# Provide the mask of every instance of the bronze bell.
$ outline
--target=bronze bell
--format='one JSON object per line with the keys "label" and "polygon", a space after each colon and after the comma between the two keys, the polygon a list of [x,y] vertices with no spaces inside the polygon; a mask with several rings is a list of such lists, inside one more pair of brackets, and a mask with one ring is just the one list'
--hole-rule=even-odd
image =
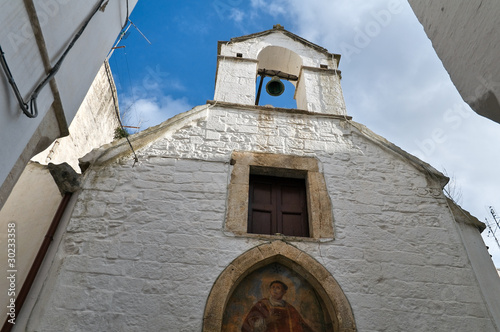
{"label": "bronze bell", "polygon": [[269,95],[274,96],[279,96],[284,92],[285,88],[284,84],[281,82],[278,76],[274,76],[266,85],[266,90]]}

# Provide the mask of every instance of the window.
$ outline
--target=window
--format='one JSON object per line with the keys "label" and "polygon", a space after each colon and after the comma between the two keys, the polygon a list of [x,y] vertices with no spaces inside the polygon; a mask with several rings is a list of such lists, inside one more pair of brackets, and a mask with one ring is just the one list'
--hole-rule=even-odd
{"label": "window", "polygon": [[[288,236],[300,241],[321,240],[334,240],[334,223],[330,198],[318,159],[313,157],[308,157],[263,153],[234,151],[231,156],[231,175],[228,191],[226,218],[224,226],[224,230],[237,236],[254,237],[278,237]],[[272,207],[270,203],[279,201],[283,202]]]}
{"label": "window", "polygon": [[273,235],[277,233],[289,236],[294,236],[309,237],[309,232],[305,180],[299,179],[257,175],[251,174],[249,181],[248,233],[265,234]]}

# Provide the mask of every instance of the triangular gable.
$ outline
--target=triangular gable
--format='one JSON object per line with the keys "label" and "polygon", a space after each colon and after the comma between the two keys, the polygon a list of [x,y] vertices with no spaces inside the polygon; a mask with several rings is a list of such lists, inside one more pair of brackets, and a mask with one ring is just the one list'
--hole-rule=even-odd
{"label": "triangular gable", "polygon": [[278,24],[277,24],[271,29],[243,36],[231,38],[229,42],[227,41],[218,41],[218,55],[221,55],[221,45],[226,44],[243,42],[250,39],[261,37],[275,33],[281,33],[285,35],[295,41],[299,42],[307,47],[311,48],[319,52],[329,56],[333,56],[336,60],[338,65],[341,57],[341,54],[331,53],[325,48],[311,42],[295,34],[284,29],[284,27]]}

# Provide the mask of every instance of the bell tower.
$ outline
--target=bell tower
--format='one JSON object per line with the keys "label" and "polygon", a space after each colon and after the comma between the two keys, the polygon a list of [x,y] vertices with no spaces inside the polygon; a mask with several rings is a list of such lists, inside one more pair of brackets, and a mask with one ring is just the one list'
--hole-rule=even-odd
{"label": "bell tower", "polygon": [[[330,53],[324,48],[310,42],[286,30],[279,24],[269,30],[241,37],[233,38],[229,41],[219,41],[214,101],[250,105],[259,105],[260,94],[267,93],[273,96],[281,95],[283,87],[281,80],[289,80],[295,89],[293,97],[296,101],[296,108],[315,113],[342,115],[346,115],[345,104],[340,84],[341,74],[337,67],[341,58],[339,54]],[[262,81],[265,76],[273,77],[264,89]]]}

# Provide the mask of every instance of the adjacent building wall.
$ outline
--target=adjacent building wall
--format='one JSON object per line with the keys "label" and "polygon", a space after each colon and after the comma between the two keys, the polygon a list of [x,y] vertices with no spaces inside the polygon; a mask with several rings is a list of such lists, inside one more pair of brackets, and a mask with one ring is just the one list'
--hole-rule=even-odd
{"label": "adjacent building wall", "polygon": [[411,6],[431,41],[436,52],[462,97],[471,107],[475,112],[492,120],[500,123],[500,85],[499,81],[500,73],[500,66],[498,66],[498,54],[500,54],[500,35],[497,30],[500,25],[500,7],[497,0],[472,0],[466,1],[444,0],[408,0]]}
{"label": "adjacent building wall", "polygon": [[[57,139],[48,149],[33,158],[33,161],[28,164],[0,212],[0,244],[6,244],[8,224],[15,224],[16,244],[16,283],[15,296],[8,296],[6,291],[0,293],[0,311],[1,317],[6,317],[7,305],[11,297],[17,298],[32,264],[62,198],[61,193],[46,165],[50,163],[56,164],[67,163],[79,173],[78,159],[94,149],[113,140],[114,131],[119,125],[113,94],[116,93],[111,73],[108,64],[104,63],[95,78],[69,129],[71,134],[66,137]],[[0,255],[0,266],[3,271],[14,270],[7,267],[7,251],[3,250]],[[0,283],[0,289],[5,290],[9,289],[9,284],[7,278],[1,278]],[[20,312],[18,307],[15,313],[19,316]]]}
{"label": "adjacent building wall", "polygon": [[[500,282],[494,266],[491,262],[491,258],[484,243],[482,238],[477,236],[478,230],[482,232],[486,228],[485,225],[455,204],[449,200],[450,209],[454,215],[459,227],[459,232],[461,236],[473,269],[474,269],[483,295],[487,303],[489,308],[496,308],[500,307]],[[500,310],[491,310],[491,315],[497,323],[500,322]]]}
{"label": "adjacent building wall", "polygon": [[[52,143],[55,138],[68,135],[68,127],[75,115],[88,89],[111,47],[127,17],[127,4],[130,13],[138,0],[118,0],[106,2],[106,6],[96,12],[86,29],[68,54],[55,78],[43,88],[38,98],[39,116],[31,120],[23,114],[2,69],[0,76],[0,154],[4,157],[0,158],[0,208],[1,208],[29,159]],[[100,0],[86,1],[50,0],[46,1],[3,1],[0,13],[0,26],[2,30],[0,42],[9,66],[23,98],[27,101],[31,93],[58,60],[74,36],[97,5],[104,2]]]}
{"label": "adjacent building wall", "polygon": [[[494,265],[492,265],[490,256],[482,239],[477,236],[477,228],[465,223],[459,223],[461,235],[473,268],[475,269],[478,281],[482,291],[482,293],[489,308],[500,308],[500,280]],[[491,310],[491,314],[497,324],[497,326],[500,325],[500,310]]]}
{"label": "adjacent building wall", "polygon": [[81,173],[78,159],[89,153],[93,149],[110,142],[113,140],[115,129],[119,127],[120,123],[116,109],[117,105],[117,101],[116,90],[109,65],[106,61],[101,67],[87,93],[74,119],[69,128],[70,135],[65,137],[56,139],[48,148],[32,158],[32,160],[45,165],[49,163],[58,164],[65,162],[69,164],[76,172]]}
{"label": "adjacent building wall", "polygon": [[[0,314],[2,318],[0,325],[4,324],[11,298],[16,298],[19,293],[47,231],[61,200],[61,195],[58,188],[46,167],[36,163],[29,163],[22,174],[19,180],[4,206],[0,211],[0,242],[3,248],[0,253],[0,263],[5,277],[0,278],[0,304]],[[13,228],[15,232],[14,242],[15,256],[15,266],[7,266],[7,241],[9,228]],[[9,296],[7,291],[10,287],[10,280],[6,278],[6,270],[15,270],[15,286],[13,291],[16,296]],[[14,312],[19,313],[19,308]],[[14,226],[8,228],[9,224]]]}

